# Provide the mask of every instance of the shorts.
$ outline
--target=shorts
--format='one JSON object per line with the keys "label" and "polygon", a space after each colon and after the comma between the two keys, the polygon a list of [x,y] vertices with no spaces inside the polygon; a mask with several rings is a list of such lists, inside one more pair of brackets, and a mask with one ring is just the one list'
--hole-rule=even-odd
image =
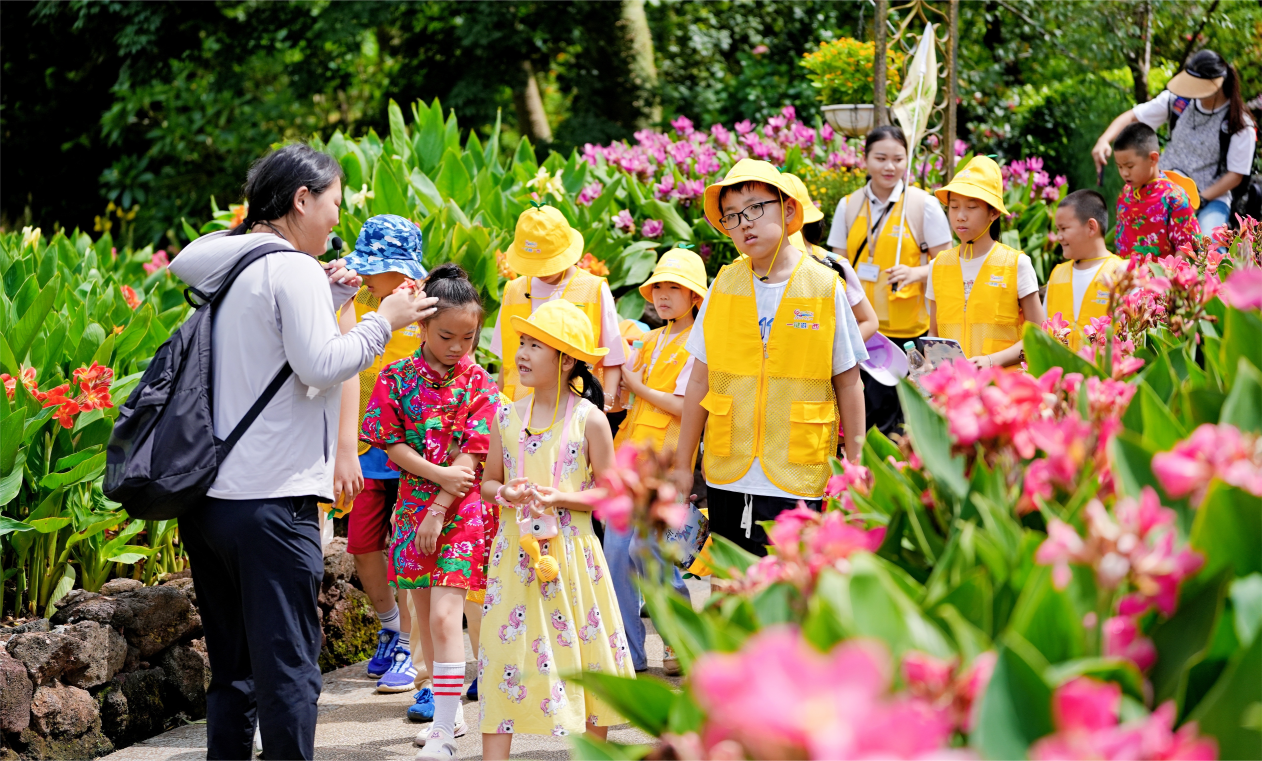
{"label": "shorts", "polygon": [[348,516],[347,553],[354,555],[386,551],[391,531],[391,516],[398,497],[399,478],[386,480],[365,478],[363,491],[355,498],[354,506]]}
{"label": "shorts", "polygon": [[[808,508],[819,512],[822,508],[822,499],[791,498],[751,495],[710,486],[708,492],[709,525],[711,533],[720,535],[759,557],[767,555],[766,545],[770,543],[760,521],[774,521],[782,512],[793,509],[802,501]],[[752,523],[747,538],[746,531],[741,526],[746,499],[750,500]]]}

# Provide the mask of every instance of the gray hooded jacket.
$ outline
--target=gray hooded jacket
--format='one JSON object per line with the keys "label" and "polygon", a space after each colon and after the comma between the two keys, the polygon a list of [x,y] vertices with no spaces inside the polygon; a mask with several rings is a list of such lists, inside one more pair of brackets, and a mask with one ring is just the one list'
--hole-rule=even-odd
{"label": "gray hooded jacket", "polygon": [[[308,254],[283,252],[268,255],[244,269],[219,307],[212,334],[215,435],[226,438],[287,360],[294,372],[225,459],[208,496],[236,500],[312,495],[332,500],[334,461],[340,405],[340,384],[371,364],[392,335],[389,322],[372,312],[347,335],[340,334],[335,311],[356,293],[350,286],[331,285],[319,262]],[[240,257],[263,242],[286,242],[273,234],[229,235],[219,232],[192,241],[170,264],[170,272],[203,293],[214,293]]]}

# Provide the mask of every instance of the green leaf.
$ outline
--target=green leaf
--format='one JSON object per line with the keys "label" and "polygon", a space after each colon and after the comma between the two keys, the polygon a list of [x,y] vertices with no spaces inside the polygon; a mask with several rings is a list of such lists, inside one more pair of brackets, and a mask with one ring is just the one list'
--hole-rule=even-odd
{"label": "green leaf", "polygon": [[710,546],[707,551],[712,561],[709,565],[719,578],[729,578],[732,571],[743,574],[750,566],[757,562],[759,558],[725,537],[712,533]]}
{"label": "green leaf", "polygon": [[402,184],[395,170],[396,166],[395,162],[384,157],[378,161],[374,173],[373,188],[374,198],[368,203],[373,215],[382,214],[394,214],[409,218],[414,216],[407,202],[407,196]]}
{"label": "green leaf", "polygon": [[1146,700],[1143,675],[1133,661],[1119,658],[1091,657],[1071,660],[1055,664],[1044,673],[1045,678],[1052,686],[1059,686],[1079,676],[1088,676],[1103,681],[1112,681],[1122,687],[1124,692],[1141,701]]}
{"label": "green leaf", "polygon": [[1262,368],[1262,340],[1258,340],[1262,333],[1262,317],[1231,307],[1227,312],[1222,340],[1220,365],[1227,375],[1226,380],[1228,387],[1233,386],[1241,357],[1247,359],[1256,368]]}
{"label": "green leaf", "polygon": [[666,729],[675,694],[668,685],[650,676],[640,676],[629,678],[591,671],[585,671],[565,677],[583,685],[585,689],[591,690],[631,723],[654,736],[660,736]]}
{"label": "green leaf", "polygon": [[63,597],[70,592],[74,585],[76,577],[76,572],[74,566],[66,564],[60,578],[49,596],[47,605],[44,616],[50,616],[56,611],[54,604]]}
{"label": "green leaf", "polygon": [[1190,547],[1201,554],[1206,561],[1198,576],[1204,580],[1217,576],[1221,569],[1230,568],[1233,575],[1239,577],[1262,572],[1262,499],[1214,479],[1196,513],[1190,534]]}
{"label": "green leaf", "polygon": [[93,480],[103,472],[105,467],[106,453],[101,451],[100,453],[80,463],[67,472],[50,473],[41,480],[40,485],[43,489],[54,489],[86,481]]}
{"label": "green leaf", "polygon": [[400,108],[394,100],[390,99],[388,103],[388,121],[390,132],[390,142],[394,153],[406,161],[411,153],[411,147],[408,135],[408,131]]}
{"label": "green leaf", "polygon": [[[1262,374],[1246,357],[1240,357],[1235,376],[1230,392],[1223,406],[1219,422],[1232,424],[1244,432],[1262,433]],[[1262,342],[1262,336],[1258,336],[1259,341]]]}
{"label": "green leaf", "polygon": [[1036,740],[1054,731],[1051,714],[1051,690],[1035,668],[1007,645],[999,647],[996,665],[978,712],[974,731],[970,737],[970,743],[986,759],[1020,759],[1026,757],[1029,746]]}
{"label": "green leaf", "polygon": [[116,562],[126,564],[134,564],[145,558],[150,557],[157,548],[145,548],[130,545],[126,548],[132,551],[118,554],[107,558],[108,562]]}
{"label": "green leaf", "polygon": [[629,745],[625,746],[600,740],[590,733],[569,735],[568,740],[574,751],[572,758],[588,761],[636,761],[643,758],[652,750],[653,746],[641,746]]}
{"label": "green leaf", "polygon": [[1150,676],[1153,684],[1155,705],[1175,697],[1182,704],[1189,669],[1200,661],[1209,646],[1216,622],[1220,614],[1229,576],[1224,572],[1195,591],[1189,583],[1181,593],[1179,607],[1171,618],[1158,624],[1151,636],[1158,653],[1158,658]]}
{"label": "green leaf", "polygon": [[[1151,469],[1151,460],[1156,451],[1145,441],[1130,431],[1121,431],[1110,443],[1111,459],[1114,473],[1122,494],[1137,499],[1141,496],[1143,487],[1148,486],[1158,488],[1159,484]],[[1136,405],[1133,399],[1132,406]]]}
{"label": "green leaf", "polygon": [[1071,594],[1074,586],[1059,591],[1053,586],[1051,569],[1045,566],[1037,566],[1023,586],[1008,623],[1010,631],[1019,635],[1036,648],[1048,661],[1055,662],[1081,657],[1086,654],[1085,632],[1081,623],[1082,615],[1075,605]]}
{"label": "green leaf", "polygon": [[32,529],[38,533],[45,534],[54,533],[71,524],[71,517],[50,517],[31,520],[30,518],[26,522]]}
{"label": "green leaf", "polygon": [[778,624],[785,624],[794,622],[796,618],[792,602],[795,592],[788,584],[773,584],[755,595],[751,601],[762,628]]}
{"label": "green leaf", "polygon": [[0,537],[10,533],[17,532],[32,531],[33,527],[20,521],[4,516],[0,516]]}
{"label": "green leaf", "polygon": [[[16,453],[13,466],[0,480],[0,506],[6,505],[19,494],[23,481],[25,461],[27,454],[27,450],[21,450]],[[6,420],[6,424],[9,420],[16,420],[19,426],[19,433],[23,417],[20,410],[12,412]],[[1,428],[8,434],[10,426],[6,425]],[[18,441],[20,442],[22,436],[18,435]]]}
{"label": "green leaf", "polygon": [[26,310],[21,313],[17,322],[6,334],[5,338],[16,362],[21,362],[38,334],[47,316],[54,306],[56,295],[60,287],[60,277],[49,282],[37,295]]}
{"label": "green leaf", "polygon": [[440,168],[434,184],[442,196],[454,200],[460,207],[468,202],[473,192],[473,183],[468,171],[455,150],[447,149],[443,155]]}
{"label": "green leaf", "polygon": [[964,463],[961,457],[951,454],[951,442],[945,418],[932,408],[916,386],[903,378],[898,385],[898,395],[903,408],[908,428],[911,434],[913,448],[921,458],[930,474],[958,498],[963,499],[968,493],[968,483],[964,474]]}
{"label": "green leaf", "polygon": [[650,217],[661,220],[664,224],[665,235],[676,240],[688,241],[692,239],[692,229],[679,213],[675,207],[668,203],[658,200],[647,200],[641,206],[641,211]]}
{"label": "green leaf", "polygon": [[1255,637],[1249,647],[1237,652],[1211,690],[1192,712],[1188,719],[1198,722],[1200,733],[1217,738],[1219,759],[1262,759],[1262,681],[1262,637]]}
{"label": "green leaf", "polygon": [[1262,627],[1262,574],[1255,573],[1243,578],[1237,578],[1231,583],[1229,593],[1234,613],[1233,623],[1238,641],[1246,645],[1252,642]]}
{"label": "green leaf", "polygon": [[137,311],[124,330],[118,337],[114,347],[121,364],[140,344],[144,338],[155,315],[154,307],[147,300]]}
{"label": "green leaf", "polygon": [[1161,451],[1170,449],[1181,439],[1186,437],[1186,431],[1180,422],[1174,417],[1166,403],[1146,381],[1140,381],[1136,395],[1131,402],[1131,407],[1139,403],[1143,418],[1143,441],[1151,449]]}
{"label": "green leaf", "polygon": [[200,233],[190,225],[185,217],[181,217],[182,232],[183,232],[190,242],[200,237]]}
{"label": "green leaf", "polygon": [[646,304],[645,300],[638,290],[631,290],[618,299],[616,308],[619,316],[625,319],[638,320],[642,319]]}
{"label": "green leaf", "polygon": [[1056,367],[1063,368],[1066,373],[1074,372],[1083,374],[1084,377],[1103,377],[1103,373],[1091,363],[1074,353],[1034,323],[1026,323],[1023,335],[1023,345],[1030,374],[1040,377],[1049,370]]}

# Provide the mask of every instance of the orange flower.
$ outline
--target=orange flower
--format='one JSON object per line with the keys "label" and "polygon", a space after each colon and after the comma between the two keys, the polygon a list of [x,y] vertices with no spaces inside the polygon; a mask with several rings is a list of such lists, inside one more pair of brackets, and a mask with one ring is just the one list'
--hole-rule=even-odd
{"label": "orange flower", "polygon": [[75,401],[83,411],[90,411],[94,409],[107,409],[113,406],[108,384],[101,384],[93,385],[81,382],[80,386],[82,393]]}
{"label": "orange flower", "polygon": [[517,277],[516,273],[512,270],[508,263],[506,254],[501,250],[497,250],[496,254],[496,258],[499,274],[507,280],[512,280]]}
{"label": "orange flower", "polygon": [[229,229],[233,229],[242,223],[248,211],[248,202],[238,205],[230,205],[229,209],[232,211],[233,215],[229,222]]}
{"label": "orange flower", "polygon": [[130,285],[121,285],[120,290],[127,305],[134,310],[140,306],[141,302],[135,290]]}
{"label": "orange flower", "polygon": [[107,386],[111,383],[114,377],[114,372],[111,368],[101,366],[93,361],[90,366],[79,368],[73,371],[72,376],[74,381],[94,385],[101,383]]}
{"label": "orange flower", "polygon": [[[39,399],[43,398],[37,389],[35,380],[37,372],[35,368],[31,367],[26,367],[20,373],[23,384],[32,395]],[[13,399],[16,393],[16,384],[17,380],[13,377],[7,374],[0,374],[0,381],[3,381],[6,394],[9,399]]]}
{"label": "orange flower", "polygon": [[80,410],[79,405],[73,400],[66,399],[58,408],[52,417],[59,422],[63,428],[69,429],[73,427],[74,417]]}
{"label": "orange flower", "polygon": [[583,269],[594,275],[601,277],[605,277],[609,275],[609,269],[603,261],[597,259],[588,251],[577,264],[578,268]]}

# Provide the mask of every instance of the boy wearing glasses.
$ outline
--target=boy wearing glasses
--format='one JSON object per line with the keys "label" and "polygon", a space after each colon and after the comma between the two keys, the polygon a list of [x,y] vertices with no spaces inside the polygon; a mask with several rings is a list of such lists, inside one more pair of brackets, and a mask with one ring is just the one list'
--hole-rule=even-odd
{"label": "boy wearing glasses", "polygon": [[789,184],[768,162],[746,159],[737,163],[723,180],[705,189],[705,218],[729,236],[743,256],[720,270],[698,315],[686,348],[694,359],[694,370],[687,385],[675,466],[677,483],[690,486],[693,468],[690,457],[705,430],[703,469],[707,483],[711,530],[758,555],[766,555],[767,536],[757,522],[772,520],[801,501],[818,511],[830,471],[829,458],[837,453],[839,418],[845,433],[845,458],[856,463],[860,457],[865,414],[858,362],[867,358],[864,343],[837,273],[790,245],[789,236],[801,229],[803,216]]}

